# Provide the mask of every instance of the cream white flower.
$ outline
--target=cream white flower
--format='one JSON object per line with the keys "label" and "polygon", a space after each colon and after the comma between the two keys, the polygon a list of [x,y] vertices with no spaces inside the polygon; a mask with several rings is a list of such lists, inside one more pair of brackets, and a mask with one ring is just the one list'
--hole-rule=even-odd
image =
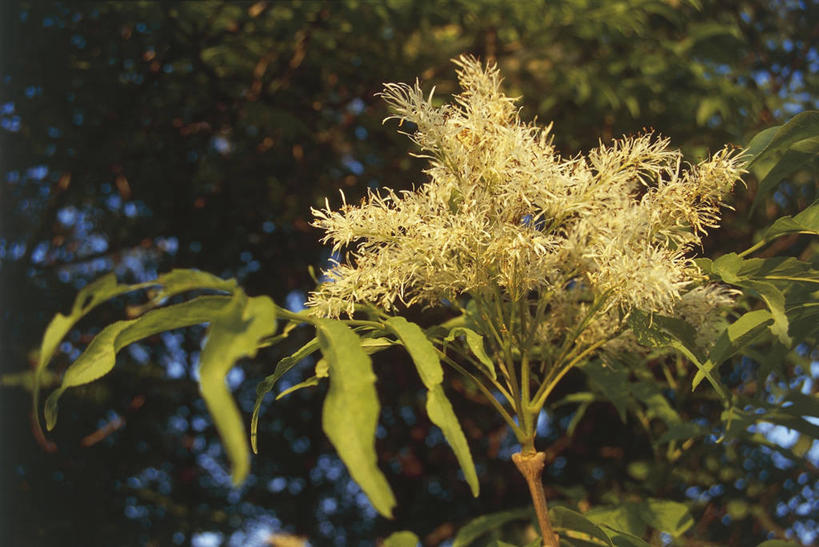
{"label": "cream white flower", "polygon": [[540,330],[557,339],[581,320],[583,312],[594,300],[605,297],[606,305],[588,329],[599,337],[613,336],[629,309],[679,315],[695,323],[704,321],[708,311],[729,297],[719,289],[701,287],[703,277],[691,258],[706,230],[718,225],[720,208],[742,171],[740,155],[728,147],[695,166],[684,163],[681,153],[670,148],[668,140],[650,133],[603,143],[587,154],[563,159],[552,146],[551,128],[522,122],[513,100],[502,94],[500,73],[493,63],[485,67],[469,56],[455,61],[462,91],[451,104],[436,107],[419,85],[387,84],[382,95],[400,121],[415,124],[410,136],[428,160],[427,181],[414,192],[372,191],[361,205],[343,204],[339,210],[314,210],[314,225],[325,232],[324,241],[348,255],[326,273],[328,280],[310,295],[309,304],[318,314],[329,316],[352,315],[356,303],[369,303],[390,311],[397,303],[436,306],[444,299],[500,293],[504,303],[523,302],[527,314],[541,305],[544,311]]}

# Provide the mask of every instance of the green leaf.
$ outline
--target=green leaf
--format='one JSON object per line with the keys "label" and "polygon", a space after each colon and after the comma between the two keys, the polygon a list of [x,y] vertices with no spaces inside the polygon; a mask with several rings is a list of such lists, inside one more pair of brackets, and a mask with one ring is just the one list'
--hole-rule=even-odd
{"label": "green leaf", "polygon": [[663,444],[672,441],[683,440],[687,440],[704,436],[709,432],[702,426],[689,422],[670,424],[667,431],[658,439],[657,444]]}
{"label": "green leaf", "polygon": [[810,162],[819,157],[819,138],[809,138],[792,145],[776,162],[767,172],[761,169],[752,169],[759,180],[759,185],[755,199],[756,204],[758,198],[768,194],[784,179],[803,168]]}
{"label": "green leaf", "polygon": [[392,534],[384,540],[381,547],[416,547],[420,542],[419,538],[413,532],[407,531],[400,531]]}
{"label": "green leaf", "polygon": [[281,399],[294,392],[305,388],[317,386],[320,382],[320,376],[313,376],[305,380],[284,390],[276,396],[276,400]]}
{"label": "green leaf", "polygon": [[694,520],[689,511],[687,506],[681,503],[668,500],[650,499],[642,503],[644,509],[642,516],[650,526],[658,530],[668,533],[674,537],[679,537],[694,524]]}
{"label": "green leaf", "polygon": [[[819,134],[819,111],[805,111],[798,114],[785,124],[777,128],[771,136],[771,127],[750,141],[749,148],[755,154],[752,160],[748,165],[750,169],[761,182],[783,158],[793,145],[801,141],[815,137]],[[763,193],[759,191],[755,199],[752,208],[756,206]]]}
{"label": "green leaf", "polygon": [[375,376],[370,358],[361,348],[358,336],[340,320],[321,319],[316,322],[319,343],[323,354],[330,366],[329,390],[323,406],[322,419],[323,429],[355,480],[366,494],[377,511],[383,515],[391,518],[395,499],[386,478],[378,468],[375,447],[375,436],[380,405],[375,387]]}
{"label": "green leaf", "polygon": [[465,436],[452,407],[443,390],[442,385],[437,385],[428,391],[426,406],[427,413],[431,421],[441,429],[444,436],[452,448],[464,473],[465,479],[475,497],[479,495],[479,483],[470,450]]}
{"label": "green leaf", "polygon": [[616,368],[598,360],[584,362],[580,367],[589,379],[591,387],[611,402],[617,410],[621,420],[625,423],[627,406],[630,399],[629,372],[623,367]]}
{"label": "green leaf", "polygon": [[641,507],[639,503],[629,502],[625,502],[617,506],[599,507],[590,509],[584,516],[594,523],[601,526],[605,525],[619,532],[623,532],[639,536],[644,536],[647,525],[641,516]]}
{"label": "green leaf", "polygon": [[452,341],[458,336],[462,335],[466,338],[467,345],[471,351],[486,368],[493,380],[497,378],[494,363],[487,354],[485,350],[483,336],[471,329],[464,327],[456,327],[451,330],[444,341]]}
{"label": "green leaf", "polygon": [[162,289],[158,298],[165,298],[193,290],[211,290],[229,292],[233,292],[237,287],[236,279],[230,279],[226,280],[206,272],[194,269],[177,269],[159,276],[155,284],[161,285]]}
{"label": "green leaf", "polygon": [[774,539],[772,540],[767,540],[757,545],[757,547],[800,547],[800,544],[792,541]]}
{"label": "green leaf", "polygon": [[649,418],[659,418],[669,426],[681,423],[682,421],[678,413],[671,407],[666,398],[662,393],[657,384],[652,382],[640,381],[632,384],[631,389],[633,394],[642,402],[646,405],[648,411],[647,413]]}
{"label": "green leaf", "polygon": [[785,216],[778,219],[772,225],[762,236],[762,241],[769,241],[787,234],[794,233],[801,233],[819,235],[819,199],[812,204],[794,216]]}
{"label": "green leaf", "polygon": [[556,532],[560,535],[575,539],[586,541],[591,543],[613,547],[613,544],[607,534],[593,522],[581,514],[563,507],[553,507],[549,512],[552,524]]}
{"label": "green leaf", "polygon": [[443,381],[443,371],[436,349],[426,336],[421,328],[417,325],[408,321],[402,317],[391,317],[384,323],[399,339],[409,353],[426,388],[431,389]]}
{"label": "green leaf", "polygon": [[102,330],[91,342],[84,352],[67,368],[60,387],[48,397],[45,407],[45,417],[48,430],[53,429],[56,424],[59,399],[67,389],[89,383],[109,373],[115,365],[117,353],[129,344],[165,331],[208,322],[228,304],[230,297],[224,296],[203,296],[184,303],[154,310],[137,319],[116,322]]}
{"label": "green leaf", "polygon": [[692,381],[692,390],[696,388],[705,376],[735,354],[743,347],[753,342],[773,321],[771,314],[766,310],[757,310],[746,313],[726,328],[720,335],[714,345],[705,364],[695,375]]}
{"label": "green leaf", "polygon": [[145,283],[134,285],[119,285],[114,274],[110,273],[89,284],[81,290],[76,297],[69,315],[56,314],[47,327],[41,343],[38,362],[35,371],[35,376],[33,392],[33,414],[36,418],[36,428],[40,429],[39,414],[39,394],[42,376],[60,343],[65,336],[80,319],[101,303],[122,294],[155,285],[154,283]]}
{"label": "green leaf", "polygon": [[749,163],[753,161],[771,142],[777,132],[782,126],[772,126],[761,131],[754,136],[742,152],[746,156]]}
{"label": "green leaf", "polygon": [[200,390],[232,466],[233,485],[239,485],[245,478],[249,470],[249,448],[241,414],[225,382],[225,377],[237,360],[246,357],[254,357],[263,338],[274,334],[277,326],[275,304],[267,297],[248,298],[242,290],[237,290],[228,305],[211,321],[205,344],[200,357]]}
{"label": "green leaf", "polygon": [[492,531],[500,528],[507,523],[517,520],[531,519],[533,515],[532,509],[528,507],[527,507],[480,516],[474,519],[461,528],[456,535],[453,542],[453,547],[466,547],[480,537]]}
{"label": "green leaf", "polygon": [[728,401],[728,393],[716,377],[703,364],[694,340],[694,329],[683,320],[662,316],[655,314],[651,316],[634,309],[629,316],[628,323],[635,335],[639,343],[652,347],[672,347],[682,354],[697,367],[724,401]]}
{"label": "green leaf", "polygon": [[[712,272],[721,277],[725,282],[755,291],[766,304],[770,311],[773,321],[769,326],[772,333],[777,336],[784,345],[790,346],[792,341],[788,334],[789,322],[785,312],[785,294],[771,281],[756,278],[760,269],[766,268],[766,261],[761,259],[744,260],[735,253],[729,253],[716,259],[712,265]],[[781,265],[783,261],[780,257],[774,264]],[[765,279],[763,275],[758,277]]]}
{"label": "green leaf", "polygon": [[384,323],[397,336],[409,353],[424,384],[428,389],[426,409],[431,421],[442,430],[443,435],[453,450],[464,473],[465,480],[469,485],[474,496],[478,497],[479,483],[468,443],[451,405],[442,388],[443,372],[436,349],[419,326],[401,317],[391,317]]}
{"label": "green leaf", "polygon": [[615,531],[615,532],[610,535],[612,542],[616,547],[650,547],[650,544],[639,537],[633,535]]}
{"label": "green leaf", "polygon": [[268,376],[257,385],[256,394],[256,398],[252,415],[250,433],[251,446],[254,453],[258,453],[257,436],[258,421],[260,414],[261,405],[265,396],[273,389],[280,378],[290,370],[299,362],[319,349],[320,345],[317,337],[312,339],[291,355],[284,358],[279,361],[273,373]]}

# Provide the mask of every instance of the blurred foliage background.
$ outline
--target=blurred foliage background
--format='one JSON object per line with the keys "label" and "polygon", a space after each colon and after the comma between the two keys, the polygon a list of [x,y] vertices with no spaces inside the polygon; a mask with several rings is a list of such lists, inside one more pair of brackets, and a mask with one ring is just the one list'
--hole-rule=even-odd
{"label": "blurred foliage background", "polygon": [[[450,452],[420,410],[419,383],[399,351],[376,361],[383,412],[378,443],[380,461],[399,499],[395,522],[377,518],[321,434],[318,393],[303,391],[265,406],[251,480],[231,490],[224,457],[194,382],[203,328],[168,333],[124,351],[113,374],[66,397],[59,427],[46,440],[31,433],[29,372],[42,332],[54,312],[67,310],[77,289],[108,270],[131,283],[173,268],[192,267],[239,279],[251,295],[266,294],[296,310],[314,284],[308,270],[325,266],[329,257],[310,225],[310,207],[340,203],[339,187],[355,202],[370,188],[408,189],[425,181],[407,140],[380,121],[388,114],[375,93],[388,81],[436,80],[441,95],[455,91],[452,58],[466,51],[499,62],[509,95],[521,96],[522,117],[555,122],[556,145],[568,156],[612,137],[653,127],[696,160],[727,142],[742,145],[756,132],[819,105],[819,1],[582,0],[501,2],[491,0],[279,2],[30,2],[10,0],[2,3],[0,110],[0,417],[3,439],[0,451],[0,542],[4,545],[260,545],[287,534],[308,537],[313,545],[373,545],[394,530],[412,529],[431,546],[445,541],[472,516],[528,504],[526,487],[509,461],[513,442],[499,418],[455,381],[452,397],[476,458],[483,493],[473,500]],[[675,455],[655,443],[664,428],[661,413],[622,421],[609,403],[592,403],[579,416],[569,404],[541,417],[541,445],[548,455],[547,492],[551,498],[582,508],[650,494],[688,502],[698,522],[681,543],[746,545],[787,533],[807,544],[819,539],[819,445],[802,434],[774,426],[726,446],[702,438]],[[801,170],[790,177],[750,215],[756,181],[736,191],[735,210],[704,250],[710,256],[748,247],[757,231],[781,215],[794,213],[816,199],[815,171]],[[258,382],[288,348],[278,348],[234,370],[228,378],[248,417]],[[75,358],[98,327],[123,316],[127,298],[91,314],[60,348],[57,370]],[[663,392],[679,417],[708,423],[720,409],[701,388],[694,397]],[[792,365],[792,386],[812,395],[819,369],[807,344]],[[744,361],[722,370],[732,385],[754,389],[755,378]],[[809,251],[807,241],[796,236],[776,242],[774,252],[800,256]],[[585,376],[569,375],[562,390],[585,389]]]}

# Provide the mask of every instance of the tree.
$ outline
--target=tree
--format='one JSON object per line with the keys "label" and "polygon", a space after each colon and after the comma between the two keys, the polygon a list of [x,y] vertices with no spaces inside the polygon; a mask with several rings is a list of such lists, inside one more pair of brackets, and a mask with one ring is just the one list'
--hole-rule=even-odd
{"label": "tree", "polygon": [[[68,302],[74,289],[58,281],[58,272],[84,280],[117,263],[125,281],[140,281],[163,269],[192,265],[229,277],[237,273],[250,294],[265,292],[281,303],[290,289],[309,290],[306,265],[323,261],[303,215],[344,179],[354,202],[372,179],[406,189],[414,177],[397,174],[405,148],[378,125],[384,115],[371,95],[383,81],[405,81],[422,72],[426,79],[448,77],[448,59],[466,49],[498,59],[512,93],[541,98],[544,75],[556,105],[527,103],[524,112],[556,121],[560,149],[591,146],[599,138],[653,125],[693,154],[726,141],[745,142],[750,130],[767,126],[784,103],[812,104],[814,84],[809,66],[801,78],[794,76],[810,48],[814,6],[779,12],[756,5],[736,11],[721,7],[667,9],[666,4],[650,3],[628,10],[595,6],[498,8],[471,4],[444,10],[437,6],[269,6],[244,10],[230,5],[189,6],[163,15],[153,6],[109,6],[74,22],[69,8],[22,5],[29,17],[3,36],[38,28],[24,47],[40,47],[53,66],[40,75],[30,74],[31,64],[12,69],[3,94],[15,104],[7,123],[22,130],[4,136],[8,170],[27,180],[25,186],[6,179],[2,214],[7,253],[4,263],[5,310],[23,309],[22,301],[35,302],[37,326],[4,318],[4,361],[15,373],[54,307],[44,300]],[[779,214],[794,214],[814,197],[813,183],[802,171],[779,190],[780,203],[757,208],[749,221],[745,197],[736,198],[737,216],[723,232],[729,236],[707,241],[708,250],[749,247],[755,226],[768,226]],[[180,380],[162,388],[155,382],[132,380],[141,368],[126,366],[108,390],[87,393],[165,394],[157,415],[175,415],[176,400],[194,401],[192,385]],[[117,438],[120,465],[133,470],[166,460],[160,454],[127,456],[124,437],[144,438],[135,424]],[[574,431],[632,434],[607,422],[606,406],[595,402]],[[722,119],[703,115],[701,128],[694,116],[706,98],[729,96]],[[436,463],[436,452],[405,451],[402,473]],[[434,503],[409,508],[424,525],[407,527],[427,533],[437,526]],[[82,253],[101,253],[106,263],[83,262],[71,270],[58,266],[85,241]],[[461,523],[470,515],[516,504],[499,497],[492,507],[462,506],[452,518]],[[248,94],[264,51],[271,55],[260,76],[260,99]],[[587,436],[571,446],[598,454],[605,439]],[[592,470],[570,465],[562,476],[568,486]],[[188,521],[193,529],[218,527],[207,512]],[[104,308],[88,326],[106,324],[118,311]],[[293,465],[307,482],[310,465],[293,452]],[[52,111],[60,136],[35,121]],[[642,110],[634,117],[624,102],[630,88]],[[126,267],[134,257],[147,257],[148,273]],[[311,180],[311,195],[292,193],[300,180]],[[751,69],[766,69],[773,75],[768,80],[747,78]],[[143,411],[127,414],[130,398],[113,406],[134,421]],[[792,469],[761,481],[773,485],[798,472]],[[462,402],[479,423],[487,409]],[[161,518],[168,526],[167,539],[178,529],[180,519]],[[65,414],[59,431],[67,440],[83,436],[65,427]],[[233,229],[213,237],[214,218]],[[352,536],[374,534],[347,526],[349,519],[337,515]],[[297,31],[309,36],[299,62]],[[622,466],[604,459],[609,473],[622,476]],[[69,104],[63,81],[79,86]],[[413,397],[391,396],[385,398],[417,406]],[[406,474],[395,490],[416,486]],[[800,254],[807,244],[802,237],[789,252]],[[85,40],[84,48],[68,45],[76,34]],[[88,416],[99,416],[100,404],[87,405]],[[345,33],[345,29],[379,29],[378,33]],[[235,266],[245,250],[251,253],[241,270]],[[593,88],[587,96],[576,92],[584,81]],[[647,59],[659,60],[664,69],[653,72]],[[650,455],[647,441],[631,449]],[[713,77],[730,66],[732,78]],[[319,524],[312,521],[297,528],[306,532]],[[160,432],[158,436],[174,447],[173,437]],[[39,196],[49,187],[51,205]],[[22,396],[10,407],[28,407]],[[178,482],[172,499],[183,500]],[[297,427],[281,426],[298,439]],[[549,58],[551,71],[536,63]],[[268,195],[279,209],[268,211]],[[54,224],[58,215],[73,224]],[[590,77],[613,70],[611,78]],[[406,444],[397,440],[387,454]],[[295,37],[286,43],[270,36]],[[615,59],[631,61],[619,69]],[[634,39],[649,32],[653,40]],[[248,374],[263,375],[261,365]],[[38,277],[26,279],[32,266]],[[99,238],[82,235],[90,228]],[[123,102],[108,108],[112,97]],[[568,382],[585,382],[581,374]],[[268,179],[266,187],[252,183]]]}

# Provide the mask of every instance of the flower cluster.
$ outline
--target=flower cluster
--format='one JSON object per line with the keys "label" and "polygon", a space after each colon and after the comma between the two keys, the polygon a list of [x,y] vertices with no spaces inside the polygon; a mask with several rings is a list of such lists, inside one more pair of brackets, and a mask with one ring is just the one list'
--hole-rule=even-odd
{"label": "flower cluster", "polygon": [[580,304],[606,294],[608,310],[680,313],[693,316],[726,296],[711,289],[697,289],[703,277],[690,256],[707,229],[718,225],[720,208],[742,171],[741,155],[727,148],[697,165],[685,164],[679,151],[669,148],[669,141],[650,133],[604,143],[584,156],[563,158],[555,151],[548,128],[522,122],[513,100],[503,95],[499,70],[492,64],[485,67],[471,57],[455,60],[461,91],[452,104],[436,106],[418,85],[387,84],[382,95],[402,124],[410,121],[415,127],[409,135],[429,161],[428,181],[413,192],[372,191],[361,205],[343,204],[339,210],[314,210],[314,225],[325,232],[324,241],[332,244],[335,251],[348,250],[346,259],[325,272],[327,280],[310,296],[309,305],[320,315],[352,314],[356,303],[371,303],[389,311],[396,303],[438,305],[442,300],[500,290],[508,301],[549,299],[549,320],[569,324],[576,321]]}

